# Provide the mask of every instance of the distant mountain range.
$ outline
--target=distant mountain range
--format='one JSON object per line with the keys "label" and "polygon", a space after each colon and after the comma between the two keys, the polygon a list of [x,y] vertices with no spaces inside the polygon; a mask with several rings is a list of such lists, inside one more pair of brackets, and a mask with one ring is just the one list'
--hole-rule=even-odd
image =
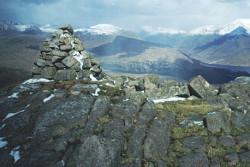
{"label": "distant mountain range", "polygon": [[157,29],[153,31],[143,32],[145,40],[166,45],[177,49],[189,56],[196,59],[206,63],[213,64],[218,64],[236,66],[241,66],[250,67],[250,45],[249,47],[250,37],[249,33],[250,31],[250,19],[238,19],[233,22],[224,26],[210,26],[202,27],[194,29],[189,32],[182,31],[178,30],[173,30],[169,31],[165,30],[158,31]]}
{"label": "distant mountain range", "polygon": [[[225,67],[206,64],[209,63],[246,66],[250,63],[249,56],[250,51],[249,46],[250,39],[248,34],[248,30],[243,26],[238,27],[229,33],[224,35],[216,33],[212,34],[204,34],[197,35],[180,31],[173,33],[144,33],[144,38],[131,31],[120,28],[112,25],[104,24],[100,24],[86,28],[76,28],[75,33],[82,39],[87,50],[100,59],[104,68],[116,72],[143,74],[148,73],[156,73],[171,78],[171,77],[180,80],[187,80],[196,75],[201,75],[207,79],[210,83],[224,83],[234,79],[235,77],[248,74],[244,72],[235,72],[239,69],[242,70],[242,68],[234,68],[234,72],[230,71],[230,66]],[[1,50],[0,55],[2,62],[1,67],[11,68],[18,69],[22,69],[29,71],[36,57],[39,56],[39,48],[46,36],[51,36],[58,26],[54,25],[36,26],[27,25],[6,21],[2,21],[0,25]]]}
{"label": "distant mountain range", "polygon": [[148,26],[143,27],[143,29],[142,33],[145,34],[142,36],[148,35],[167,34],[178,35],[176,34],[187,35],[210,35],[214,34],[223,35],[227,34],[239,27],[243,27],[248,31],[246,32],[250,33],[250,19],[236,19],[236,20],[228,24],[220,26],[212,25],[211,25],[200,27],[195,28],[189,31],[175,29],[158,27],[159,28],[155,28]]}

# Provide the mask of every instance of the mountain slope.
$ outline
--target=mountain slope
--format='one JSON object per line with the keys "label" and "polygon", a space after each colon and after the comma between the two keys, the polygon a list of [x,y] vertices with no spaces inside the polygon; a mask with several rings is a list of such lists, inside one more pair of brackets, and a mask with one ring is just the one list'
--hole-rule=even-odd
{"label": "mountain slope", "polygon": [[44,37],[40,36],[20,35],[22,36],[6,37],[0,37],[0,56],[1,60],[0,67],[6,67],[19,69],[23,69],[29,71],[30,71],[33,65],[34,60],[39,56],[39,53],[40,47],[44,39]]}
{"label": "mountain slope", "polygon": [[179,51],[162,45],[123,37],[118,37],[111,43],[109,43],[90,50],[92,53],[100,59],[104,68],[113,71],[129,73],[145,74],[146,73],[154,73],[170,77],[176,78],[180,80],[188,80],[196,75],[201,75],[206,78],[209,82],[214,83],[224,83],[233,79],[238,76],[245,75],[249,74],[242,72],[232,72],[228,70],[210,67],[190,58],[183,54]]}
{"label": "mountain slope", "polygon": [[193,57],[206,63],[217,64],[229,65],[240,66],[250,66],[250,36],[246,34],[246,30],[240,27],[230,33],[219,38],[205,45],[195,48],[195,54]]}
{"label": "mountain slope", "polygon": [[85,41],[85,47],[89,49],[93,48],[109,43],[111,43],[116,37],[121,36],[134,39],[138,39],[142,40],[142,38],[135,33],[131,31],[123,29],[122,28],[107,24],[97,24],[99,25],[92,26],[88,28],[84,28],[76,29],[75,31],[78,36]]}

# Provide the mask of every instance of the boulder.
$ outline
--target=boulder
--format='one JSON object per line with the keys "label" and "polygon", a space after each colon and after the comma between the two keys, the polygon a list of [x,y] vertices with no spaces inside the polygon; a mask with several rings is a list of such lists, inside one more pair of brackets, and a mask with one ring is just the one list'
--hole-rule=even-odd
{"label": "boulder", "polygon": [[210,161],[210,167],[220,167],[220,158],[217,156],[213,156]]}
{"label": "boulder", "polygon": [[58,69],[63,69],[67,67],[62,63],[58,62],[54,64]]}
{"label": "boulder", "polygon": [[39,67],[44,67],[46,65],[46,61],[42,59],[37,59],[36,61],[36,65]]}
{"label": "boulder", "polygon": [[53,79],[57,70],[56,69],[55,67],[45,67],[42,69],[41,76],[42,78],[51,79]]}
{"label": "boulder", "polygon": [[77,59],[76,59],[72,56],[68,56],[62,60],[62,63],[68,67],[70,68],[71,67],[78,62]]}
{"label": "boulder", "polygon": [[75,44],[74,46],[75,50],[79,52],[84,50],[84,47],[80,44]]}
{"label": "boulder", "polygon": [[206,120],[207,128],[210,132],[214,134],[220,132],[222,128],[222,130],[226,131],[224,132],[231,132],[230,124],[228,116],[224,112],[212,111],[214,112],[209,112],[206,116]]}
{"label": "boulder", "polygon": [[143,156],[143,143],[146,136],[146,129],[144,128],[137,128],[139,129],[135,129],[131,137],[129,138],[128,145],[127,153],[128,157],[138,158],[142,158]]}
{"label": "boulder", "polygon": [[32,72],[33,75],[37,75],[41,74],[42,70],[42,68],[37,67],[33,67]]}
{"label": "boulder", "polygon": [[60,48],[61,51],[70,51],[72,48],[72,46],[70,45],[61,45]]}
{"label": "boulder", "polygon": [[117,148],[116,144],[111,140],[98,136],[92,136],[88,138],[84,141],[84,142],[80,148],[80,151],[76,161],[78,161],[77,162],[76,166],[97,167],[103,166],[102,167],[120,166],[120,157],[119,159],[120,153],[119,148]]}
{"label": "boulder", "polygon": [[47,45],[43,45],[45,46],[41,47],[41,52],[51,52],[53,50]]}
{"label": "boulder", "polygon": [[58,70],[55,75],[54,78],[54,79],[58,81],[62,80],[60,81],[72,80],[76,79],[77,75],[75,71],[73,70]]}
{"label": "boulder", "polygon": [[173,115],[170,113],[166,111],[160,113],[161,117],[156,117],[153,121],[152,125],[151,126],[148,130],[147,136],[144,143],[144,157],[147,158],[152,158],[158,156],[166,156],[168,147],[170,143],[170,139],[172,128],[174,124],[175,119]]}
{"label": "boulder", "polygon": [[206,150],[206,145],[205,145],[203,137],[199,136],[191,136],[193,137],[188,137],[183,140],[183,146],[187,148],[195,151],[196,152],[205,152]]}
{"label": "boulder", "polygon": [[90,69],[92,67],[91,64],[91,60],[89,59],[83,59],[83,69]]}
{"label": "boulder", "polygon": [[237,139],[239,147],[242,147],[246,145],[250,144],[250,134],[248,133],[249,134],[244,134],[240,136],[237,136]]}
{"label": "boulder", "polygon": [[165,98],[176,97],[174,96],[189,97],[190,95],[190,93],[187,85],[183,83],[181,83],[174,81],[167,80],[165,81],[164,82],[159,84],[160,94],[161,97]]}
{"label": "boulder", "polygon": [[232,125],[237,126],[249,128],[250,126],[250,116],[247,116],[246,114],[238,112],[234,112],[231,114],[232,124]]}
{"label": "boulder", "polygon": [[70,24],[66,24],[66,25],[59,27],[59,29],[64,30],[66,30],[72,34],[74,33],[74,31],[71,25]]}
{"label": "boulder", "polygon": [[179,160],[180,164],[181,167],[208,167],[209,165],[209,163],[207,155],[204,153],[196,153],[192,154],[189,154],[185,156],[180,158]]}
{"label": "boulder", "polygon": [[67,52],[57,50],[53,50],[52,53],[54,56],[63,57],[67,57],[68,56]]}
{"label": "boulder", "polygon": [[199,75],[200,76],[197,76],[193,78],[189,81],[188,85],[190,92],[191,95],[194,95],[199,98],[205,98],[209,97],[214,96],[216,95],[216,91],[215,90],[203,77]]}
{"label": "boulder", "polygon": [[250,161],[250,151],[247,152],[239,154],[240,161],[246,163],[248,163],[249,165]]}
{"label": "boulder", "polygon": [[235,142],[232,136],[230,135],[222,135],[224,136],[220,136],[219,140],[221,145],[225,147],[230,147],[235,146]]}
{"label": "boulder", "polygon": [[233,154],[229,154],[225,156],[226,161],[227,161],[229,166],[233,166],[237,164],[239,161],[238,155],[235,153],[231,153]]}

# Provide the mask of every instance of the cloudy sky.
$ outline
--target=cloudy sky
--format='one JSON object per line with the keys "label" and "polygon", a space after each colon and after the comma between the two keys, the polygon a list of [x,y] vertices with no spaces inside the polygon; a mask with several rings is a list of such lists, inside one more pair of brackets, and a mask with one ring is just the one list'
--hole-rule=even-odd
{"label": "cloudy sky", "polygon": [[62,24],[69,23],[80,26],[89,26],[102,23],[106,23],[111,24],[136,31],[145,26],[171,28],[189,30],[195,27],[214,24],[215,25],[222,25],[233,21],[238,18],[250,18],[250,0],[0,0],[0,20],[6,19],[14,21],[20,21],[24,23],[55,24]]}

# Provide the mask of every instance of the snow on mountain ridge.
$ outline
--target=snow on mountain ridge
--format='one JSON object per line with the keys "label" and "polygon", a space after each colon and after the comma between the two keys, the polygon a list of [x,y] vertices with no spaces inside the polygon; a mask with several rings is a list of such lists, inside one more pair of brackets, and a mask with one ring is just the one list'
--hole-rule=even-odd
{"label": "snow on mountain ridge", "polygon": [[249,34],[250,32],[250,19],[237,19],[231,23],[228,24],[224,26],[221,26],[219,29],[219,33],[220,35],[224,35],[229,33],[236,29],[236,28],[241,27],[245,28]]}
{"label": "snow on mountain ridge", "polygon": [[47,24],[38,28],[43,32],[52,33],[56,31],[58,29],[53,27],[55,26],[49,25],[51,24]]}
{"label": "snow on mountain ridge", "polygon": [[160,27],[156,28],[156,29],[150,26],[144,26],[143,29],[145,31],[149,33],[151,34],[149,35],[164,34],[174,34],[172,35],[177,34],[186,34],[187,32],[183,30],[180,30],[168,28],[164,28]]}
{"label": "snow on mountain ridge", "polygon": [[92,26],[88,28],[84,28],[76,29],[75,32],[87,32],[98,35],[108,35],[117,34],[121,31],[124,30],[120,28],[109,24],[98,24],[93,26]]}
{"label": "snow on mountain ridge", "polygon": [[23,32],[28,29],[32,27],[29,25],[17,24],[19,25],[15,25],[15,27],[18,31]]}
{"label": "snow on mountain ridge", "polygon": [[211,25],[199,27],[193,29],[189,31],[179,30],[167,28],[157,27],[159,28],[153,28],[149,26],[147,26],[143,27],[143,30],[147,32],[151,35],[162,34],[178,34],[197,35],[209,35],[214,34],[223,35],[228,34],[233,31],[239,27],[242,27],[246,29],[249,34],[250,34],[250,19],[237,19],[232,22],[228,24],[221,26]]}

